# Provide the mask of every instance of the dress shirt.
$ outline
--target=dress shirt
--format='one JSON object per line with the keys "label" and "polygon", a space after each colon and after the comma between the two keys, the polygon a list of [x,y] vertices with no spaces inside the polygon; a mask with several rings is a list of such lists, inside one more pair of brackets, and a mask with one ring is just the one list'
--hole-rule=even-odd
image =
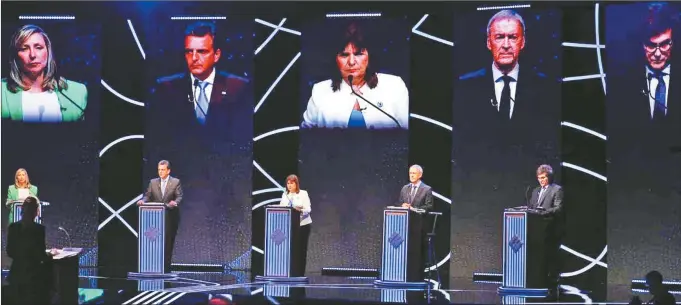
{"label": "dress shirt", "polygon": [[[497,102],[496,105],[497,111],[499,111],[501,96],[504,85],[504,81],[500,78],[505,75],[498,69],[494,63],[492,63],[492,72],[495,89],[495,97]],[[512,118],[516,96],[516,89],[518,81],[519,73],[519,65],[517,62],[516,65],[507,75],[514,79],[509,83],[510,89],[510,98],[511,96],[509,118]]]}
{"label": "dress shirt", "polygon": [[[214,83],[216,71],[214,67],[213,70],[209,76],[203,81],[208,83],[205,89],[205,93],[207,98],[208,104],[210,104],[211,95]],[[190,72],[191,86],[194,97],[194,109],[196,112],[197,104],[201,91],[200,86],[194,86],[194,81],[198,79],[200,83],[202,81],[197,78],[192,74]],[[209,109],[202,109],[207,114]]]}
{"label": "dress shirt", "polygon": [[[351,113],[356,102],[358,102],[368,129],[375,129],[396,128],[397,126],[393,120],[352,93],[352,89],[346,82],[342,80],[339,90],[334,92],[331,86],[332,80],[327,80],[315,84],[312,89],[312,93],[303,116],[302,128],[311,128],[315,127],[326,128],[347,128]],[[378,83],[376,87],[372,89],[365,85],[360,88],[363,97],[395,118],[403,129],[408,129],[409,105],[409,93],[404,81],[398,76],[387,74],[377,73]]]}
{"label": "dress shirt", "polygon": [[[653,117],[654,110],[655,104],[655,95],[659,81],[657,78],[653,77],[654,78],[650,79],[648,90],[649,94],[648,96],[650,108],[650,115],[652,119]],[[662,71],[665,75],[663,77],[666,87],[664,106],[668,107],[670,81],[670,77],[671,65],[669,65]],[[654,74],[650,68],[646,66],[646,80],[650,72]],[[667,108],[665,108],[664,110],[665,116],[667,113]]]}
{"label": "dress shirt", "polygon": [[22,98],[23,122],[61,122],[62,120],[61,106],[58,99],[57,93],[53,91],[48,91],[37,93],[24,91],[20,93]]}

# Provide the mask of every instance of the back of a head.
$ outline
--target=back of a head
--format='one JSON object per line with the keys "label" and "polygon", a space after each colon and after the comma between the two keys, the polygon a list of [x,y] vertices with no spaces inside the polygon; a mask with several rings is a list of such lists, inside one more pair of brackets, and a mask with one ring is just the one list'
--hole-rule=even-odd
{"label": "back of a head", "polygon": [[29,196],[24,200],[22,210],[22,220],[28,222],[32,222],[35,217],[37,216],[38,210],[38,203],[37,198],[33,197],[34,196]]}
{"label": "back of a head", "polygon": [[647,284],[651,286],[654,285],[661,285],[663,281],[663,277],[661,273],[657,271],[650,271],[650,272],[646,274],[645,279]]}

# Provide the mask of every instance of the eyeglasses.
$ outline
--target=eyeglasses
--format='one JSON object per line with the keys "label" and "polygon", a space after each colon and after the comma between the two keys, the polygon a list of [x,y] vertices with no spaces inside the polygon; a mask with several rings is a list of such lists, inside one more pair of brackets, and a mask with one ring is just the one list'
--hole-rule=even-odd
{"label": "eyeglasses", "polygon": [[668,40],[663,41],[660,43],[645,42],[644,45],[646,51],[650,52],[654,52],[658,49],[663,52],[669,51],[672,45],[672,40],[670,39],[666,39]]}

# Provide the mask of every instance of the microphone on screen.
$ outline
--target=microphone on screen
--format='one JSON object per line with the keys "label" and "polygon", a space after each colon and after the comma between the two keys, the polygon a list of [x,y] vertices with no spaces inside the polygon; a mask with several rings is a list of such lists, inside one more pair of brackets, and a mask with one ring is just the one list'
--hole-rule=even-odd
{"label": "microphone on screen", "polygon": [[402,128],[398,121],[391,115],[386,112],[363,97],[355,92],[353,86],[352,88],[353,75],[349,75],[347,79],[353,94],[361,99],[387,116],[391,119],[397,124],[398,128]]}

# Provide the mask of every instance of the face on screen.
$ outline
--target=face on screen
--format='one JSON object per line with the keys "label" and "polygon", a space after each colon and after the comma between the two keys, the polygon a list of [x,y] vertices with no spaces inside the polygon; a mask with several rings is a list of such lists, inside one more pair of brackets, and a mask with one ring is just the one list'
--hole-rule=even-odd
{"label": "face on screen", "polygon": [[163,164],[159,164],[158,167],[158,174],[161,179],[165,179],[169,176],[170,172],[170,170],[167,165]]}
{"label": "face on screen", "polygon": [[644,44],[644,49],[647,61],[650,67],[654,69],[659,70],[663,69],[667,64],[671,56],[672,48],[672,30],[668,28],[668,30],[658,35],[651,37],[649,41]]}
{"label": "face on screen", "polygon": [[521,23],[514,19],[500,19],[492,22],[487,41],[487,47],[492,53],[495,65],[502,71],[509,71],[513,69],[517,63],[520,52],[524,47],[525,43],[523,29]]}
{"label": "face on screen", "polygon": [[415,168],[410,168],[409,171],[409,179],[411,183],[416,183],[421,178],[422,174],[420,171]]}
{"label": "face on screen", "polygon": [[544,187],[548,185],[549,183],[549,181],[548,174],[544,173],[542,173],[538,175],[537,174],[537,178],[539,183],[541,187]]}
{"label": "face on screen", "polygon": [[352,75],[354,79],[360,81],[364,78],[369,61],[369,55],[367,49],[358,50],[354,44],[348,44],[343,51],[337,54],[336,59],[337,66],[344,80],[347,80],[348,75]]}
{"label": "face on screen", "polygon": [[41,73],[47,65],[48,57],[48,52],[43,35],[39,33],[34,33],[26,39],[23,44],[19,47],[18,56],[21,60],[21,63],[25,72],[30,75],[37,75]]}
{"label": "face on screen", "polygon": [[188,68],[194,76],[201,80],[205,80],[211,73],[215,64],[219,61],[221,53],[220,49],[215,50],[213,38],[211,35],[207,34],[201,37],[195,36],[185,36],[185,57]]}

